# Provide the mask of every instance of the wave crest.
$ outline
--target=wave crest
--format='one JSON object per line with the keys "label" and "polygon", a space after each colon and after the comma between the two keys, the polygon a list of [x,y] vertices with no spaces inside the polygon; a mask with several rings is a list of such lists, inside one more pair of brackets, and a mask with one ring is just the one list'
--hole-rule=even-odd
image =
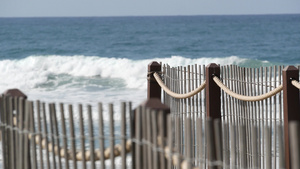
{"label": "wave crest", "polygon": [[[0,87],[2,91],[8,88],[30,89],[39,87],[43,84],[49,83],[49,77],[61,75],[68,75],[72,77],[87,77],[84,79],[88,79],[91,77],[97,77],[111,79],[121,79],[124,83],[124,87],[129,88],[146,89],[146,82],[147,66],[150,62],[155,61],[166,63],[172,66],[183,66],[193,64],[202,64],[206,65],[210,63],[215,63],[223,65],[231,64],[244,65],[251,62],[250,60],[235,56],[220,58],[200,58],[192,59],[179,56],[173,56],[169,58],[158,58],[138,60],[133,60],[125,58],[110,58],[94,56],[71,56],[50,55],[46,56],[31,56],[18,60],[0,60],[0,77],[2,80]],[[71,84],[72,82],[72,78],[68,77]],[[257,61],[262,64],[262,61]]]}

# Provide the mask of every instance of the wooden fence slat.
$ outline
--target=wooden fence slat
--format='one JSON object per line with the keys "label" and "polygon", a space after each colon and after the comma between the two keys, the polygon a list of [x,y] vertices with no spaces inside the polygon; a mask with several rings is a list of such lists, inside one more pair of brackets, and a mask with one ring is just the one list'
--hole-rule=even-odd
{"label": "wooden fence slat", "polygon": [[48,138],[48,132],[47,121],[46,110],[45,103],[42,103],[42,107],[43,121],[43,135],[45,142],[44,144],[46,149],[46,153],[47,169],[50,169],[51,165],[50,167],[50,157],[49,153]]}
{"label": "wooden fence slat", "polygon": [[[164,65],[160,64],[162,67],[162,71],[165,76],[166,74],[166,66],[167,65],[163,64]],[[166,92],[163,90],[162,89],[163,101],[165,104],[166,102]]]}
{"label": "wooden fence slat", "polygon": [[277,128],[278,134],[278,144],[279,148],[278,146],[279,160],[279,168],[285,168],[285,163],[284,148],[284,144],[283,139],[284,141],[283,137],[284,139],[283,134],[283,130],[282,125],[279,125],[277,126],[278,130]]}
{"label": "wooden fence slat", "polygon": [[[252,123],[253,123],[251,118],[251,114],[253,114],[253,110],[251,108],[251,102],[245,102],[246,122],[246,130],[247,152],[247,167],[251,167],[251,158],[253,158],[249,155],[250,153],[252,148],[251,145],[251,129]],[[245,79],[245,95],[250,96],[250,79],[251,73],[249,69],[250,68],[245,68],[244,81]]]}
{"label": "wooden fence slat", "polygon": [[[0,127],[1,129],[2,151],[3,156],[2,154],[3,164],[2,162],[3,166],[1,166],[5,169],[7,168],[6,165],[7,160],[6,153],[7,155],[6,150],[6,143],[5,139],[6,141],[5,135],[6,131],[5,133],[5,123],[4,118],[5,120],[4,115],[5,117],[4,113],[5,115],[4,111],[5,113],[4,104],[4,97],[1,97],[0,100],[0,116],[1,124],[4,124]],[[19,168],[19,165],[18,166]]]}
{"label": "wooden fence slat", "polygon": [[199,160],[198,165],[200,169],[202,169],[204,164],[203,159],[204,159],[203,156],[203,143],[202,128],[202,118],[200,117],[198,118],[197,119],[197,135],[198,151],[198,158]]}
{"label": "wooden fence slat", "polygon": [[[271,133],[272,135],[272,130],[274,130],[274,138],[273,140],[271,136],[271,149],[273,145],[274,154],[274,158],[270,157],[275,160],[273,160],[273,167],[276,168],[277,168],[277,146],[276,148],[277,140],[277,135],[276,137],[277,131],[276,116],[277,112],[276,105],[277,105],[276,100],[277,95],[276,95],[269,99],[274,102],[270,104],[271,110],[272,108],[271,114],[275,113],[273,114],[275,115],[271,115],[270,120],[272,125],[271,126]],[[272,89],[277,87],[277,82],[276,84],[277,76],[277,66],[273,66],[273,76],[269,78],[271,79],[270,82],[271,85],[269,85],[274,87],[270,89]]]}
{"label": "wooden fence slat", "polygon": [[[181,147],[181,123],[180,123],[181,121],[180,116],[178,116],[176,117],[177,125],[178,126],[175,126],[177,132],[175,134],[175,139],[176,137],[175,143],[177,152],[175,153],[179,154],[177,156],[177,160],[178,162],[176,167],[178,168],[176,169],[180,169],[181,167],[180,163],[181,165],[180,153],[182,152],[180,151]],[[176,142],[177,140],[177,144]]]}
{"label": "wooden fence slat", "polygon": [[111,151],[110,155],[111,169],[115,169],[115,164],[114,149],[115,142],[114,139],[114,115],[113,104],[109,104],[109,112],[110,128],[110,138],[111,136],[110,141],[110,153]]}
{"label": "wooden fence slat", "polygon": [[52,104],[48,104],[50,116],[50,129],[51,141],[51,145],[50,143],[52,152],[52,158],[53,168],[56,169],[56,165],[57,165],[56,161],[55,152],[55,137],[54,139],[55,135],[54,130],[53,113],[53,104],[51,103]]}
{"label": "wooden fence slat", "polygon": [[168,169],[172,169],[172,163],[173,147],[173,136],[172,119],[170,114],[168,114],[167,117],[167,124],[168,130],[167,135],[167,139],[169,151],[168,153],[170,153],[167,155],[168,159],[168,165],[167,163]]}
{"label": "wooden fence slat", "polygon": [[44,159],[42,143],[42,128],[41,121],[42,123],[41,110],[41,104],[39,100],[37,100],[36,103],[37,120],[37,126],[38,124],[37,131],[38,129],[37,133],[38,139],[39,145],[38,143],[39,149],[39,159],[40,157],[39,161],[40,165],[39,163],[39,168],[44,169]]}
{"label": "wooden fence slat", "polygon": [[136,156],[135,158],[137,159],[134,159],[136,164],[135,165],[137,169],[141,169],[142,168],[142,164],[141,149],[141,140],[142,142],[141,133],[141,128],[142,126],[141,121],[142,107],[140,106],[138,107],[137,107],[135,111],[136,111],[135,116],[136,117],[135,120],[136,121],[135,126],[136,142],[137,140],[136,145],[136,147],[135,152]]}
{"label": "wooden fence slat", "polygon": [[[184,123],[182,122],[184,122],[184,118],[186,114],[185,115],[186,111],[184,109],[185,103],[185,99],[181,99],[181,103],[180,116],[180,124],[181,122],[180,129],[180,140],[179,142],[180,146],[178,150],[179,153],[183,154],[183,149],[184,137],[183,139],[184,134],[183,127],[182,127]],[[181,88],[180,88],[181,90],[180,91],[182,95],[184,92],[184,82],[185,80],[183,75],[183,71],[184,71],[182,66],[180,66],[180,77],[181,81],[180,82]]]}
{"label": "wooden fence slat", "polygon": [[61,152],[60,142],[59,135],[58,123],[57,118],[56,108],[54,102],[52,105],[53,114],[52,112],[52,118],[54,126],[53,125],[54,129],[54,134],[56,138],[55,139],[55,148],[54,152],[57,154],[58,158],[58,163],[59,169],[62,169],[62,165]]}
{"label": "wooden fence slat", "polygon": [[[15,167],[16,169],[19,165],[18,163],[20,162],[18,153],[20,152],[19,143],[19,135],[17,130],[15,132],[14,130],[15,144],[15,151],[16,149],[15,153],[16,151],[15,156]],[[18,130],[19,122],[19,108],[18,110],[19,101],[18,97],[14,97],[14,102],[15,118],[14,116],[15,120],[15,124],[16,130],[17,128]]]}
{"label": "wooden fence slat", "polygon": [[[277,101],[277,99],[278,95],[277,95],[273,97],[274,101],[273,108],[274,109],[273,112],[275,112],[274,115],[274,123],[273,127],[274,131],[274,140],[273,138],[274,142],[273,144],[274,154],[274,161],[273,159],[274,164],[274,168],[277,168],[277,152],[278,150],[276,144],[277,146],[277,104],[278,106]],[[274,87],[275,89],[278,85],[277,84],[277,76],[278,66],[274,66],[274,73],[273,71],[274,79]],[[271,120],[273,120],[272,117]]]}
{"label": "wooden fence slat", "polygon": [[258,160],[257,147],[257,128],[256,126],[252,126],[251,128],[251,132],[252,138],[251,136],[252,141],[251,139],[252,143],[252,152],[251,150],[252,158],[252,167],[255,168],[259,168],[257,158]]}
{"label": "wooden fence slat", "polygon": [[[279,96],[278,100],[279,98],[279,112],[283,112],[283,104],[282,93],[284,92],[280,92]],[[283,69],[281,65],[279,68],[279,72],[278,79],[279,77],[278,81],[281,82],[282,80],[282,69]],[[282,115],[279,115],[279,118],[280,124],[283,124],[283,119],[282,121],[284,113],[279,113]]]}
{"label": "wooden fence slat", "polygon": [[[15,143],[14,132],[16,132],[12,129],[8,129],[10,130],[9,135],[10,139],[9,137],[9,142],[8,142],[10,146],[9,149],[10,149],[9,151],[10,155],[9,159],[10,157],[10,166],[11,168],[15,168],[15,160],[16,162],[15,155],[16,152],[15,147]],[[8,121],[7,121],[9,126],[14,127],[13,118],[14,118],[13,109],[13,99],[14,98],[10,97],[8,99],[8,112],[7,117],[8,115]]]}
{"label": "wooden fence slat", "polygon": [[99,118],[98,116],[99,120],[99,139],[100,153],[100,157],[101,163],[100,167],[101,169],[105,169],[105,165],[104,150],[104,131],[103,114],[103,110],[102,103],[98,103],[98,112]]}
{"label": "wooden fence slat", "polygon": [[271,169],[272,165],[271,160],[272,156],[271,158],[271,141],[270,128],[269,126],[265,126],[264,130],[265,130],[265,155],[266,153],[265,158],[265,168],[267,169]]}
{"label": "wooden fence slat", "polygon": [[229,127],[229,123],[223,123],[223,136],[222,138],[224,139],[220,140],[221,141],[223,140],[223,160],[224,162],[223,161],[224,167],[222,168],[229,168],[230,164],[229,147],[229,133],[228,129]]}
{"label": "wooden fence slat", "polygon": [[90,150],[91,168],[94,169],[96,168],[95,163],[95,151],[94,146],[95,148],[94,143],[94,135],[92,115],[92,106],[90,105],[87,106],[88,110],[88,124],[89,134],[89,138]]}
{"label": "wooden fence slat", "polygon": [[[12,131],[6,126],[10,126],[9,121],[9,116],[11,115],[9,101],[9,97],[4,97],[3,99],[4,103],[3,105],[4,109],[3,120],[5,125],[5,129],[4,131],[5,135],[4,135],[3,139],[5,143],[5,148],[4,146],[5,153],[4,155],[6,160],[5,163],[5,167],[7,168],[11,168],[11,158],[10,160],[11,154],[11,149],[10,143],[11,145],[10,135],[11,135],[10,131]],[[9,113],[6,113],[7,112]]]}
{"label": "wooden fence slat", "polygon": [[31,145],[31,150],[30,150],[32,154],[31,153],[32,157],[32,168],[35,169],[37,168],[37,158],[36,147],[37,149],[36,142],[35,125],[34,108],[34,104],[31,100],[29,103],[30,122],[30,130],[28,130],[32,133],[31,136],[31,141],[30,139]]}
{"label": "wooden fence slat", "polygon": [[236,166],[236,137],[235,126],[232,124],[230,124],[230,150],[231,148],[230,154],[231,158],[230,165],[232,166]]}
{"label": "wooden fence slat", "polygon": [[[26,169],[30,169],[30,160],[28,155],[30,151],[29,149],[29,145],[28,132],[25,132],[24,135],[24,155],[23,153],[24,159],[24,166],[22,168]],[[29,101],[26,101],[25,104],[25,114],[24,129],[25,131],[29,131],[30,120],[29,107]]]}
{"label": "wooden fence slat", "polygon": [[[262,123],[263,115],[263,110],[262,105],[263,107],[263,101],[259,101],[258,106],[258,115],[257,117],[259,118],[258,125],[259,126],[258,135],[263,135],[261,128],[263,127]],[[263,93],[262,90],[263,86],[262,73],[263,73],[262,68],[257,68],[257,82],[261,85],[257,87],[257,95],[259,95]],[[258,166],[261,168],[263,168],[262,156],[263,158],[261,147],[262,149],[262,139],[259,139],[258,146],[258,155],[259,157],[258,162]]]}
{"label": "wooden fence slat", "polygon": [[[199,93],[195,95],[194,98],[195,106],[194,110],[195,114],[195,120],[196,122],[196,118],[198,117],[200,111],[199,108],[199,95],[202,93]],[[199,82],[198,76],[199,78],[198,73],[198,66],[196,63],[194,66],[195,70],[194,75],[195,79],[194,82],[195,80],[194,88],[197,88],[198,86],[198,80]]]}
{"label": "wooden fence slat", "polygon": [[68,106],[69,114],[69,126],[70,130],[71,144],[71,151],[72,155],[73,169],[77,169],[76,153],[76,145],[75,134],[74,125],[73,110],[73,106],[71,105]]}
{"label": "wooden fence slat", "polygon": [[[147,131],[146,130],[147,125],[148,125],[146,121],[146,108],[143,106],[141,110],[142,110],[141,115],[140,113],[141,117],[141,124],[142,122],[141,128],[142,126],[141,131],[141,136],[142,140],[146,140]],[[144,169],[148,169],[148,165],[147,156],[148,155],[147,150],[147,146],[145,142],[143,142],[141,147],[142,155],[141,153],[142,157],[142,166],[140,166]]]}
{"label": "wooden fence slat", "polygon": [[[10,132],[8,127],[6,126],[9,125],[8,118],[9,114],[4,112],[7,112],[9,109],[8,103],[8,99],[7,97],[3,97],[3,111],[4,113],[2,115],[4,126],[3,137],[2,137],[4,141],[4,145],[3,149],[4,153],[3,155],[5,160],[4,163],[4,167],[6,168],[10,168],[10,145],[9,147],[10,141],[9,132]],[[22,135],[23,137],[23,134]]]}
{"label": "wooden fence slat", "polygon": [[164,111],[160,110],[158,113],[158,120],[159,118],[158,122],[159,130],[158,129],[159,133],[158,132],[160,140],[159,148],[161,149],[160,154],[160,168],[166,168],[165,154],[164,150],[165,144],[166,129],[164,128],[165,124],[163,123],[167,120],[163,119],[165,118],[164,112],[165,113]]}
{"label": "wooden fence slat", "polygon": [[[158,134],[157,133],[157,111],[152,111],[151,114],[152,130],[152,143],[155,148],[158,146],[157,139]],[[158,167],[159,165],[158,154],[157,150],[154,149],[152,154],[153,156],[153,169],[157,169],[160,167]]]}
{"label": "wooden fence slat", "polygon": [[[192,147],[194,147],[196,142],[195,138],[196,140],[195,134],[196,130],[194,129],[196,129],[195,120],[196,116],[194,115],[196,115],[195,106],[195,101],[196,95],[191,97],[192,103],[192,124],[191,122],[192,128]],[[195,80],[194,64],[193,66],[192,64],[192,86],[191,90],[192,92],[195,88],[195,84],[194,86]],[[195,155],[196,155],[195,149],[192,149],[192,158],[195,159]],[[192,163],[195,164],[195,161]]]}
{"label": "wooden fence slat", "polygon": [[[272,101],[272,97],[271,97],[267,99],[266,100],[267,104],[268,102],[269,112],[266,113],[268,118],[270,130],[271,130],[273,125],[272,122],[272,113],[273,115],[272,107],[273,103]],[[270,147],[269,146],[270,152],[266,152],[269,153],[268,156],[268,161],[269,159],[268,163],[271,169],[272,165],[272,154],[271,150],[272,144],[272,140],[270,134],[270,133],[268,130],[269,135],[268,133],[269,140],[267,140]],[[272,89],[272,77],[273,67],[271,66],[269,67],[268,68],[268,80],[269,78],[267,85],[268,86],[269,86],[268,90],[266,91],[271,91]]]}
{"label": "wooden fence slat", "polygon": [[247,156],[246,152],[247,154],[246,149],[246,135],[245,131],[246,129],[245,125],[240,125],[239,128],[239,139],[240,155],[240,167],[242,168],[246,168],[247,166],[247,161],[246,154]]}
{"label": "wooden fence slat", "polygon": [[185,128],[185,132],[187,133],[186,136],[186,146],[187,144],[186,149],[187,149],[186,152],[187,152],[186,155],[187,153],[186,158],[188,159],[184,159],[187,161],[187,169],[191,169],[192,167],[192,139],[191,141],[192,137],[191,139],[192,136],[190,130],[191,132],[191,117],[187,117],[185,120],[186,124],[185,122],[186,127]]}
{"label": "wooden fence slat", "polygon": [[68,145],[67,137],[66,124],[65,114],[64,107],[64,106],[61,102],[60,105],[60,109],[61,121],[61,125],[63,137],[63,147],[64,151],[65,163],[65,168],[68,169],[69,169],[69,160],[70,156],[69,158]]}
{"label": "wooden fence slat", "polygon": [[83,110],[82,104],[80,104],[78,105],[79,115],[79,120],[80,136],[81,150],[81,154],[82,168],[85,169],[87,168],[86,164],[85,151],[85,143],[84,128]]}
{"label": "wooden fence slat", "polygon": [[[233,118],[234,125],[237,125],[238,120],[236,105],[237,105],[236,103],[236,99],[232,97],[231,96],[232,100],[231,98],[232,102],[232,110],[231,110]],[[230,65],[230,70],[231,68],[230,74],[230,78],[232,79],[236,79],[235,74],[235,67],[234,65]],[[232,89],[235,93],[236,91],[236,82],[232,80],[231,83]]]}
{"label": "wooden fence slat", "polygon": [[[263,121],[263,126],[262,130],[264,138],[261,140],[263,141],[262,145],[266,145],[266,131],[264,129],[267,124],[267,117],[268,107],[267,100],[263,100],[263,104],[264,104],[263,108],[264,108],[262,112],[267,112],[262,114],[263,118],[262,121],[263,119],[262,123]],[[262,93],[264,93],[268,91],[267,78],[268,77],[267,72],[268,71],[267,67],[264,67],[263,69],[264,73],[263,82],[262,89],[263,87]],[[262,163],[264,167],[262,168],[267,169],[265,163],[266,165],[266,157],[267,155],[265,151],[263,151],[263,157],[265,158],[261,159],[264,161]]]}
{"label": "wooden fence slat", "polygon": [[[152,143],[152,131],[151,116],[151,110],[149,109],[147,109],[146,112],[147,134],[147,139],[146,139],[148,143]],[[148,160],[147,158],[148,164],[148,168],[151,169],[153,168],[153,160],[152,160],[153,158],[152,145],[150,144],[147,145],[148,151],[147,149],[148,155]]]}
{"label": "wooden fence slat", "polygon": [[125,150],[126,146],[126,104],[127,103],[123,102],[121,104],[121,134],[122,138],[121,143],[122,150],[121,151],[122,165],[122,169],[126,169],[126,148]]}
{"label": "wooden fence slat", "polygon": [[[232,123],[231,106],[231,97],[227,96],[229,95],[224,92],[223,93],[223,94],[226,99],[227,104],[223,103],[227,106],[226,107],[227,123]],[[233,88],[230,86],[229,75],[230,75],[229,72],[229,65],[225,66],[227,67],[223,67],[225,68],[224,72],[224,76],[225,80],[224,79],[226,86],[228,86],[229,88]],[[229,125],[228,126],[229,128]]]}

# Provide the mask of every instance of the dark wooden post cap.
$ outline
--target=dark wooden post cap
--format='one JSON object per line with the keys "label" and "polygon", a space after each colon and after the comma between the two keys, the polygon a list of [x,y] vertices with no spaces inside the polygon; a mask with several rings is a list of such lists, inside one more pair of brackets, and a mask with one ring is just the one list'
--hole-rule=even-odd
{"label": "dark wooden post cap", "polygon": [[161,66],[158,62],[154,61],[149,64],[148,65],[148,72],[147,77],[148,81],[147,86],[147,97],[148,99],[152,98],[156,98],[161,99],[161,88],[154,78],[153,73],[156,72],[161,73]]}
{"label": "dark wooden post cap", "polygon": [[289,65],[290,66],[286,66],[283,70],[284,71],[298,71],[298,70],[295,66]]}
{"label": "dark wooden post cap", "polygon": [[148,71],[161,71],[161,66],[158,62],[154,61],[148,64]]}
{"label": "dark wooden post cap", "polygon": [[10,89],[6,90],[3,94],[4,96],[19,97],[24,97],[22,98],[27,99],[27,97],[23,92],[18,89]]}
{"label": "dark wooden post cap", "polygon": [[144,106],[146,108],[150,108],[152,110],[162,110],[166,113],[170,113],[170,108],[166,105],[162,103],[161,104],[161,100],[157,98],[149,98],[151,99],[147,99],[144,103],[143,101],[142,106]]}
{"label": "dark wooden post cap", "polygon": [[215,74],[214,75],[219,77],[220,73],[220,66],[215,63],[211,63],[207,65],[206,68],[209,69],[211,74]]}

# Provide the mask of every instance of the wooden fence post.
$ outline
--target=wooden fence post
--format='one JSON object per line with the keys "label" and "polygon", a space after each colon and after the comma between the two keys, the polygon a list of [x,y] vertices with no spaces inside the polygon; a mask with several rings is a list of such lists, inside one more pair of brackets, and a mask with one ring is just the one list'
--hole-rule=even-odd
{"label": "wooden fence post", "polygon": [[283,91],[284,111],[284,125],[285,149],[285,153],[286,169],[290,169],[290,159],[289,138],[289,122],[292,121],[300,121],[300,116],[299,95],[299,89],[294,86],[291,84],[291,80],[295,80],[299,81],[299,71],[296,67],[292,66],[287,66],[283,71]]}
{"label": "wooden fence post", "polygon": [[160,73],[161,71],[161,65],[157,62],[153,61],[155,62],[151,62],[148,66],[148,73],[147,77],[148,81],[147,92],[147,99],[153,98],[157,98],[161,100],[161,88],[157,82],[156,81],[153,75],[154,72]]}
{"label": "wooden fence post", "polygon": [[[157,131],[159,135],[163,135],[165,138],[163,139],[164,141],[167,136],[167,115],[170,114],[170,109],[167,105],[163,104],[159,98],[152,98],[148,99],[144,102],[132,112],[132,128],[131,132],[132,134],[132,139],[137,140],[146,137],[146,133],[143,133],[142,129],[136,131],[137,127],[137,126],[144,125],[146,125],[141,123],[142,121],[141,117],[145,116],[147,112],[149,112],[148,113],[153,111],[158,112],[157,118],[157,124],[159,124],[158,122],[162,122],[163,123],[161,127],[164,129]],[[144,166],[145,161],[142,160],[145,160],[141,157],[137,156],[138,154],[136,153],[142,154],[146,153],[143,149],[139,148],[138,152],[137,150],[138,146],[142,146],[133,142],[132,145],[132,168],[135,169],[139,169],[139,167]],[[166,164],[166,161],[163,161],[159,160],[159,164],[163,163]],[[136,164],[136,160],[141,160],[137,163],[139,164],[138,166],[134,165]],[[148,109],[152,111],[144,111]],[[150,126],[146,126],[147,129]],[[164,114],[159,114],[162,113]]]}
{"label": "wooden fence post", "polygon": [[216,76],[220,78],[220,66],[214,63],[210,63],[212,64],[207,65],[206,70],[206,107],[207,117],[213,118],[212,119],[212,120],[216,119],[220,119],[221,121],[221,90],[218,85],[214,82],[213,77]]}
{"label": "wooden fence post", "polygon": [[[216,76],[220,78],[220,66],[214,63],[212,63],[206,66],[206,108],[207,118],[213,120],[213,121],[217,119],[221,120],[221,90],[218,85],[214,82],[213,77]],[[209,161],[212,162],[216,161],[217,160],[216,155],[216,148],[213,149],[214,152],[209,152],[207,153],[211,153],[207,156],[210,157]],[[215,140],[214,135],[215,134],[211,134],[211,140]],[[214,169],[218,167],[214,166],[211,166],[213,167],[209,167]],[[213,142],[213,146],[215,146]],[[211,130],[214,131],[214,129]]]}
{"label": "wooden fence post", "polygon": [[[23,92],[18,89],[7,89],[3,94],[4,97],[1,99],[5,99],[5,97],[9,97],[13,98],[15,97],[27,99],[27,97]],[[30,151],[29,151],[28,152],[27,156],[26,154],[27,160],[27,166],[25,167],[31,168],[31,164]],[[20,142],[15,138],[17,137],[12,137],[14,138],[10,144],[11,144],[15,147],[17,147],[19,146],[15,146]],[[19,109],[18,108],[18,106],[12,103],[11,107],[12,109],[11,111]],[[6,117],[10,116],[13,118],[14,116],[18,118],[21,115],[17,114],[11,114],[9,115],[5,115]],[[21,151],[16,149],[14,150],[17,152],[12,152],[16,155],[14,156],[18,156],[18,153]],[[8,151],[15,151],[12,149],[10,149],[10,147],[6,145],[5,146]],[[4,114],[8,112],[8,111],[7,107],[6,109],[1,109],[6,112],[1,112]],[[28,138],[28,151],[29,149],[30,150],[30,141]],[[22,117],[25,117],[25,111],[19,113],[22,113]],[[8,161],[15,160],[17,159],[7,159]],[[13,132],[12,132],[14,136],[16,135],[14,130]],[[21,161],[17,161],[16,164],[20,162]],[[19,147],[20,148],[21,149],[25,147]],[[5,153],[4,150],[3,153]],[[8,105],[7,102],[6,104]],[[19,111],[14,111],[17,112]],[[19,129],[22,130],[24,129]],[[12,157],[7,157],[10,158]],[[19,102],[18,104],[20,104]],[[13,125],[12,123],[11,125]],[[25,146],[24,144],[23,146]]]}

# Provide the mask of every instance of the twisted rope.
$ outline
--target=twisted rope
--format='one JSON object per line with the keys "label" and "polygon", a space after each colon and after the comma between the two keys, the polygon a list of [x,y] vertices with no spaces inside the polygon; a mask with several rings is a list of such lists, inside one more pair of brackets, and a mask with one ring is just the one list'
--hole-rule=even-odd
{"label": "twisted rope", "polygon": [[155,79],[157,82],[166,93],[175,98],[180,99],[188,98],[193,96],[200,92],[205,88],[206,84],[206,82],[205,82],[199,86],[199,87],[192,91],[188,93],[184,94],[179,94],[172,91],[167,87],[161,79],[159,75],[156,72],[153,74]]}
{"label": "twisted rope", "polygon": [[[105,148],[104,153],[104,157],[101,157],[101,153],[99,149],[96,149],[92,152],[89,150],[85,150],[85,153],[80,150],[75,150],[75,157],[73,157],[72,150],[67,148],[66,152],[64,147],[53,144],[51,141],[48,141],[47,137],[51,137],[58,138],[60,137],[50,134],[52,135],[45,135],[42,133],[31,132],[31,131],[24,129],[19,129],[18,127],[14,127],[17,123],[17,118],[13,116],[13,126],[5,124],[4,124],[0,122],[0,127],[3,127],[8,130],[17,132],[19,134],[27,134],[28,139],[34,141],[36,145],[40,145],[42,149],[48,149],[49,152],[53,152],[55,155],[59,155],[63,158],[65,158],[69,160],[84,161],[82,160],[88,161],[92,160],[92,153],[93,153],[94,153],[94,160],[97,161],[102,159],[103,158],[105,160],[110,159],[110,154],[113,153],[115,157],[120,156],[123,150],[121,144],[118,144],[114,145],[114,149],[109,148]],[[125,153],[129,153],[131,150],[132,142],[130,138],[122,137],[127,140],[126,141],[125,146]],[[97,138],[90,138],[90,137],[86,139],[90,139],[94,140],[101,139],[105,139],[104,137],[102,138],[101,137]],[[67,138],[74,139],[76,138],[69,137]],[[110,139],[117,139],[115,138],[107,138]],[[0,134],[1,136],[1,132],[0,130]],[[1,142],[2,138],[0,138]],[[62,136],[65,137],[67,136]],[[45,137],[47,138],[42,138]]]}
{"label": "twisted rope", "polygon": [[283,85],[278,86],[278,87],[271,91],[267,93],[257,96],[246,96],[238,94],[232,91],[222,83],[220,79],[216,76],[214,76],[213,79],[218,86],[228,94],[231,96],[240,100],[247,101],[258,101],[266,99],[272,96],[273,96],[278,93],[283,89]]}
{"label": "twisted rope", "polygon": [[291,83],[297,88],[300,89],[300,83],[298,81],[294,80],[293,79]]}

